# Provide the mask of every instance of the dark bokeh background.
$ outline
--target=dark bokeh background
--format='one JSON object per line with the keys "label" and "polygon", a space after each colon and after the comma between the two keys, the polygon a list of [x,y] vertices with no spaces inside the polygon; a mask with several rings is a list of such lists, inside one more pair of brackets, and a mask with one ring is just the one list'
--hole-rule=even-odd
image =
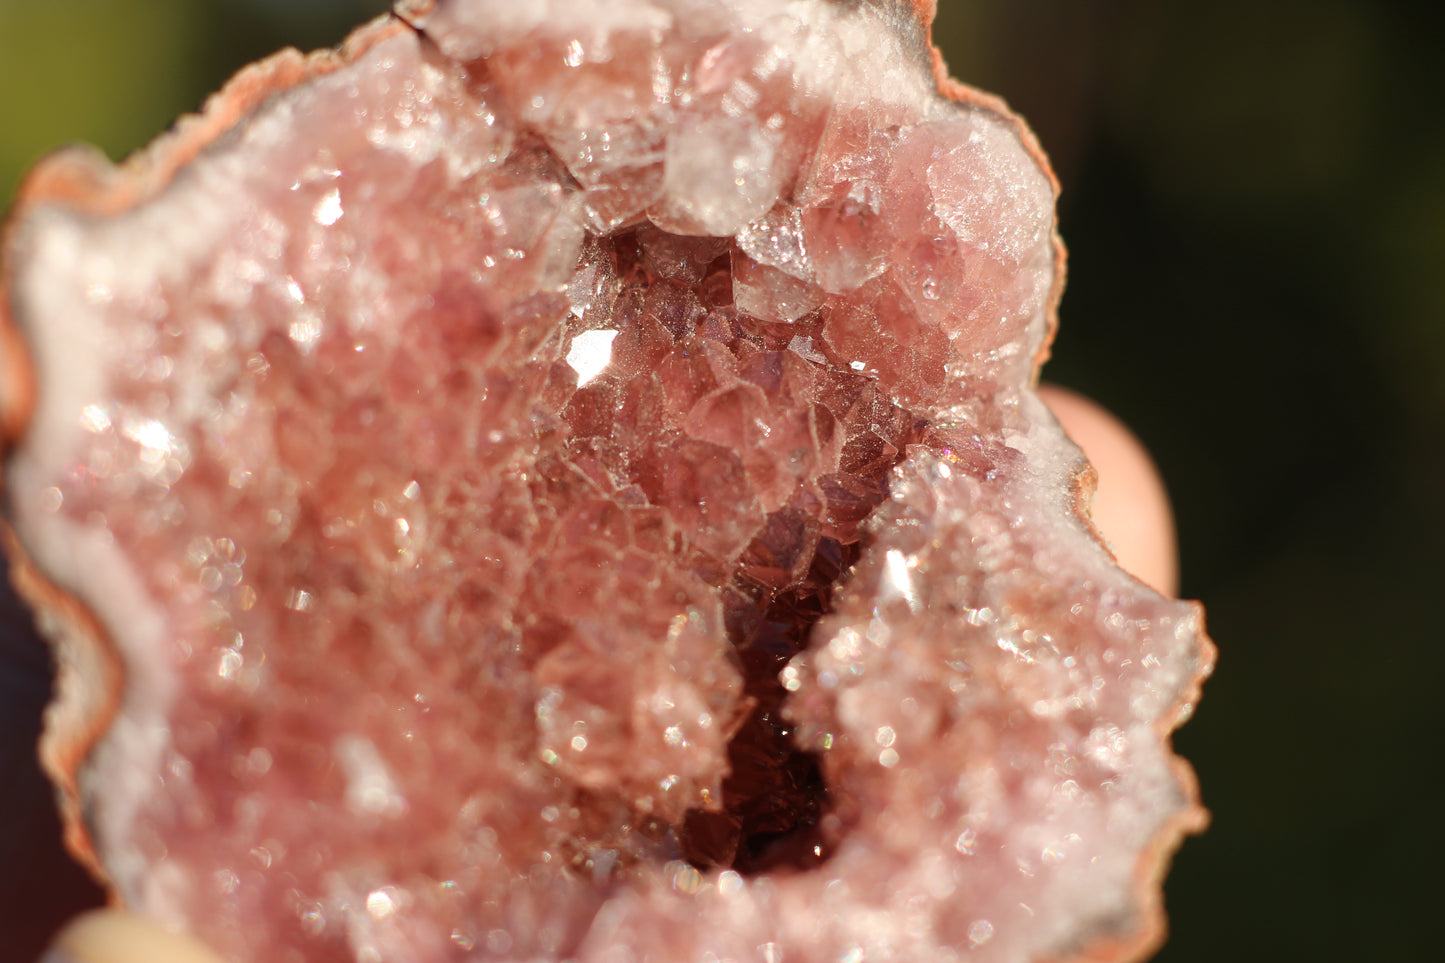
{"label": "dark bokeh background", "polygon": [[[1436,907],[1445,639],[1442,628],[1445,448],[1445,73],[1432,62],[1445,31],[1445,5],[1373,0],[1214,0],[1207,4],[1162,4],[1145,0],[942,0],[937,36],[956,75],[1004,96],[1033,123],[1066,185],[1059,216],[1072,253],[1061,335],[1047,376],[1091,394],[1126,418],[1155,453],[1174,496],[1181,536],[1184,594],[1205,600],[1222,661],[1198,714],[1176,741],[1198,769],[1215,825],[1182,848],[1166,888],[1173,933],[1160,961],[1432,959]],[[323,46],[386,5],[376,0],[0,0],[0,207],[7,203],[23,169],[45,149],[68,140],[95,141],[115,157],[140,146],[244,63],[282,45]],[[0,958],[26,960],[62,914],[95,897],[64,864],[46,862],[54,831],[28,750],[44,689],[40,651],[6,628],[0,682],[0,817],[11,823],[0,836]]]}

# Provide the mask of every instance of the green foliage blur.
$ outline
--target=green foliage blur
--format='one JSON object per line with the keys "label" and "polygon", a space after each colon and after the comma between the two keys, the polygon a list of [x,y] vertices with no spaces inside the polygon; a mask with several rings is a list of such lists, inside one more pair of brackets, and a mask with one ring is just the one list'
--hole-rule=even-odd
{"label": "green foliage blur", "polygon": [[287,45],[309,50],[338,43],[350,28],[388,9],[387,0],[0,0],[0,207],[7,206],[25,170],[49,150],[73,141],[95,144],[117,160],[149,142],[179,116],[195,109],[238,68]]}
{"label": "green foliage blur", "polygon": [[[1445,5],[1363,0],[1219,0],[1188,5],[1126,0],[941,0],[937,39],[957,77],[1003,95],[1032,122],[1065,184],[1059,217],[1072,257],[1061,332],[1046,376],[1090,394],[1123,416],[1156,454],[1176,502],[1186,595],[1204,599],[1221,653],[1219,670],[1176,745],[1196,764],[1215,825],[1183,846],[1166,889],[1173,933],[1160,961],[1421,960],[1433,957],[1434,816],[1442,790],[1442,631],[1445,441],[1445,89],[1435,50],[1445,33]],[[144,144],[242,65],[283,45],[324,46],[387,5],[379,0],[0,0],[0,207],[6,206],[25,169],[46,150],[68,141],[94,141],[116,158]]]}

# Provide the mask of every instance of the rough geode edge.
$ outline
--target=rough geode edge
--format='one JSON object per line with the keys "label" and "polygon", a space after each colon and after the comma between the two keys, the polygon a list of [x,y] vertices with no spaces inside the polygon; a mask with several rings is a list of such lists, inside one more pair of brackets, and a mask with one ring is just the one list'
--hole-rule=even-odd
{"label": "rough geode edge", "polygon": [[[273,97],[349,65],[379,43],[407,32],[419,32],[437,0],[399,0],[395,10],[355,29],[338,47],[304,54],[290,47],[240,70],[195,114],[186,116],[150,144],[116,165],[92,147],[67,147],[46,158],[27,175],[0,231],[0,457],[19,444],[34,414],[38,389],[33,366],[11,308],[12,272],[20,225],[29,212],[49,206],[97,218],[116,216],[158,196],[189,163]],[[80,789],[80,772],[118,713],[126,682],[117,648],[104,627],[71,590],[46,576],[29,558],[7,521],[0,515],[0,548],[8,555],[15,590],[35,610],[40,629],[52,645],[57,668],[56,698],[47,709],[39,753],[42,767],[56,787],[67,849],[107,888],[113,905],[120,901],[94,848]],[[1186,804],[1162,825],[1136,859],[1134,877],[1141,924],[1131,935],[1100,937],[1068,960],[1094,963],[1138,959],[1158,948],[1166,933],[1161,886],[1171,856],[1185,835],[1201,831],[1209,823],[1192,766],[1172,751],[1170,733],[1185,721],[1215,663],[1215,647],[1201,630],[1198,669],[1170,711],[1162,714],[1155,733],[1168,755],[1172,773]],[[937,0],[891,0],[901,16],[914,20],[940,94],[951,101],[985,110],[1013,127],[1023,147],[1058,194],[1059,183],[1033,131],[999,98],[952,79],[931,35]],[[1031,383],[1035,385],[1058,327],[1058,309],[1065,278],[1066,251],[1055,229],[1053,278],[1046,306],[1046,331],[1033,361]],[[1084,461],[1072,480],[1073,513],[1097,535],[1087,508],[1095,483],[1094,469]],[[0,500],[4,499],[4,465],[0,460]],[[1203,626],[1203,607],[1194,602],[1195,613]]]}

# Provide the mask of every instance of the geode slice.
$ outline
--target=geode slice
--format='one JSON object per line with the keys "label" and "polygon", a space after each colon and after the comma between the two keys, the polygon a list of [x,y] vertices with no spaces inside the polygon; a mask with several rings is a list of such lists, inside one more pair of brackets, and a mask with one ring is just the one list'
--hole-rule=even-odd
{"label": "geode slice", "polygon": [[1088,468],[1032,392],[1061,278],[1050,176],[1027,131],[995,101],[938,78],[924,2],[783,0],[444,0],[406,3],[329,55],[283,54],[240,75],[206,110],[119,172],[88,154],[60,154],[33,176],[8,232],[1,424],[25,429],[6,461],[6,494],[23,583],[56,641],[64,674],[45,752],[70,812],[73,840],[128,906],[199,934],[236,961],[1057,959],[1138,953],[1159,935],[1158,867],[1181,831],[1201,821],[1188,769],[1168,752],[1167,732],[1187,715],[1211,656],[1196,607],[1163,599],[1118,570],[1081,515]]}

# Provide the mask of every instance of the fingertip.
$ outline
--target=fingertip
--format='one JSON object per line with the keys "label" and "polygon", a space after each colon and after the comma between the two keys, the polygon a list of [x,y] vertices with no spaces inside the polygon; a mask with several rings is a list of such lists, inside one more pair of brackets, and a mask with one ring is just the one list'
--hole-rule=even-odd
{"label": "fingertip", "polygon": [[1099,481],[1090,506],[1091,520],[1115,555],[1121,567],[1161,593],[1172,596],[1178,592],[1178,560],[1173,515],[1163,482],[1143,444],[1117,418],[1089,399],[1057,386],[1043,385],[1038,392],[1095,468]]}
{"label": "fingertip", "polygon": [[220,957],[193,937],[169,931],[154,921],[121,910],[103,909],[87,913],[75,919],[62,930],[40,963],[223,963]]}

